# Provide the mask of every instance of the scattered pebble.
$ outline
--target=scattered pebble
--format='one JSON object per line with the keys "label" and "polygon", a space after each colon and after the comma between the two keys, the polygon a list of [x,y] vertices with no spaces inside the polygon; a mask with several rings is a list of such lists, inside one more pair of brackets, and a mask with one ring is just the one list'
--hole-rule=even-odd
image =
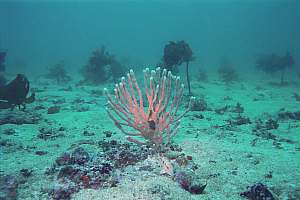
{"label": "scattered pebble", "polygon": [[49,107],[47,111],[48,114],[55,114],[60,112],[60,106],[51,106],[53,107]]}

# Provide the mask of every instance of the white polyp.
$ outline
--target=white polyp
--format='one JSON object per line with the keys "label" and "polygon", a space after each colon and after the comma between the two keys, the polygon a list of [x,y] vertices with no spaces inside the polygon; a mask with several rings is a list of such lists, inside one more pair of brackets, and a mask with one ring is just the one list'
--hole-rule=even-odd
{"label": "white polyp", "polygon": [[184,88],[184,84],[181,84],[181,88]]}
{"label": "white polyp", "polygon": [[167,74],[169,78],[171,76],[172,76],[171,70],[170,72],[169,70]]}
{"label": "white polyp", "polygon": [[151,70],[151,76],[154,76],[155,75],[155,71],[153,70]]}
{"label": "white polyp", "polygon": [[160,71],[161,69],[162,68],[158,67],[157,66],[156,71]]}
{"label": "white polyp", "polygon": [[123,75],[121,78],[121,81],[125,81],[125,77]]}
{"label": "white polyp", "polygon": [[166,69],[163,69],[162,76],[166,76],[167,74],[167,73]]}
{"label": "white polyp", "polygon": [[129,73],[131,74],[129,75],[134,75],[134,73],[133,69],[130,69]]}

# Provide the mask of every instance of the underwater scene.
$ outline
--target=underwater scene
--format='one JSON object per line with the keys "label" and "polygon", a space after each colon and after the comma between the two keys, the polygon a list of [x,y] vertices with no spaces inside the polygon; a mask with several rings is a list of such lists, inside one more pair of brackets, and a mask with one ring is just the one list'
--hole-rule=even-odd
{"label": "underwater scene", "polygon": [[300,0],[295,0],[0,0],[0,196],[1,200],[185,200],[300,200]]}

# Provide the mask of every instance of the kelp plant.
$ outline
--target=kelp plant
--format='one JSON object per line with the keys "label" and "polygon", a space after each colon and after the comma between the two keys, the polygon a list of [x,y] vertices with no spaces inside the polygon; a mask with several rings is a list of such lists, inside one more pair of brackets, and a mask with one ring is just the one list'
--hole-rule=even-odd
{"label": "kelp plant", "polygon": [[220,60],[220,64],[218,69],[218,73],[219,77],[224,83],[228,85],[229,84],[234,83],[232,82],[238,81],[239,78],[237,73],[233,66],[233,65],[230,60],[226,57],[225,57]]}
{"label": "kelp plant", "polygon": [[192,49],[190,48],[189,44],[184,41],[179,41],[175,42],[170,40],[169,44],[165,45],[164,49],[163,62],[163,67],[175,74],[178,73],[178,68],[182,63],[186,63],[186,75],[188,86],[189,95],[191,96],[192,95],[190,86],[189,69],[189,63],[194,60],[193,53]]}
{"label": "kelp plant", "polygon": [[5,64],[6,52],[0,52],[0,72],[4,72],[5,70]]}
{"label": "kelp plant", "polygon": [[0,86],[1,86],[5,85],[6,81],[6,77],[5,79],[3,72],[4,73],[6,68],[5,63],[6,52],[0,52]]}
{"label": "kelp plant", "polygon": [[59,84],[70,82],[71,78],[67,73],[65,69],[65,67],[64,62],[59,62],[59,63],[49,68],[48,69],[48,73],[46,74],[46,78],[54,80]]}
{"label": "kelp plant", "polygon": [[288,52],[286,54],[282,56],[274,54],[268,54],[259,56],[256,60],[256,65],[257,69],[261,70],[266,73],[271,74],[275,73],[279,71],[281,72],[281,78],[280,85],[282,86],[286,84],[288,82],[284,81],[284,79],[285,73],[288,68],[292,67],[295,63],[293,56]]}
{"label": "kelp plant", "polygon": [[115,81],[122,76],[122,75],[125,71],[125,69],[121,63],[116,59],[114,55],[110,54],[106,49],[105,47],[100,48],[102,49],[98,49],[92,52],[92,54],[88,62],[81,70],[82,76],[83,76],[83,80],[82,82],[90,84],[99,84],[103,83],[108,80],[112,77],[114,81]]}

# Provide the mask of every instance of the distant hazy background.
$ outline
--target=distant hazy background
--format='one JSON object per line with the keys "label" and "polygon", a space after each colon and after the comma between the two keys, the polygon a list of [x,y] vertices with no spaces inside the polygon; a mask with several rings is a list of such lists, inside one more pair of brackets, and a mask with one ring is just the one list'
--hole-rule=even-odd
{"label": "distant hazy background", "polygon": [[115,55],[128,65],[155,65],[162,56],[164,45],[171,40],[186,40],[191,46],[197,59],[192,65],[193,68],[202,67],[208,68],[217,66],[221,57],[226,56],[230,58],[238,68],[245,68],[254,66],[254,59],[256,54],[274,52],[280,54],[290,51],[295,57],[297,62],[300,63],[300,0],[242,0],[230,1],[226,0],[212,1],[167,0],[155,1],[148,0],[140,1],[112,0],[102,1],[82,1],[62,0],[50,1],[14,0],[6,1],[0,0],[0,50],[7,50],[7,69],[11,72],[41,73],[47,66],[51,66],[62,60],[66,63],[67,69],[75,72],[87,62],[88,58],[93,50],[105,45],[109,51]]}

